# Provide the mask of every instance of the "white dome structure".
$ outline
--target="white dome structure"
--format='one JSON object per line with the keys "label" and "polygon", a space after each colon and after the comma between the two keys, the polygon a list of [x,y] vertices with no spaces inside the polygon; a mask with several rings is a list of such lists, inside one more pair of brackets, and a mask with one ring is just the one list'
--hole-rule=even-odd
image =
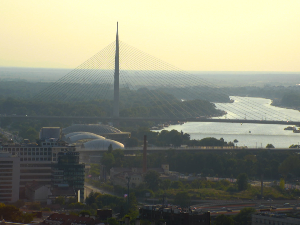
{"label": "white dome structure", "polygon": [[81,140],[92,139],[105,139],[104,137],[96,134],[85,132],[87,133],[81,133],[73,135],[67,138],[66,141],[69,143],[74,143]]}
{"label": "white dome structure", "polygon": [[112,144],[113,149],[124,149],[124,145],[121,143],[113,140],[107,139],[97,139],[95,140],[89,141],[83,144],[82,143],[82,148],[88,150],[108,150],[109,145]]}
{"label": "white dome structure", "polygon": [[73,133],[69,133],[63,136],[64,140],[67,140],[69,137],[74,136],[80,134],[87,134],[87,135],[91,134],[89,135],[93,134],[94,136],[94,133],[88,132],[71,132]]}
{"label": "white dome structure", "polygon": [[94,133],[100,135],[104,134],[117,133],[122,133],[121,131],[114,127],[108,125],[98,124],[75,124],[73,125],[72,125],[63,129],[62,128],[62,133],[67,134],[77,132],[89,132]]}
{"label": "white dome structure", "polygon": [[[75,140],[76,142],[76,138],[72,139],[70,137],[81,134],[91,135],[98,135],[105,138],[118,141],[123,143],[126,139],[130,137],[130,132],[123,132],[116,128],[108,125],[98,124],[75,124],[70,126],[63,129],[62,130],[62,140],[63,140],[67,142],[74,143]],[[95,136],[94,137],[96,138],[89,138],[92,139],[99,139]],[[82,137],[77,137],[80,138]]]}

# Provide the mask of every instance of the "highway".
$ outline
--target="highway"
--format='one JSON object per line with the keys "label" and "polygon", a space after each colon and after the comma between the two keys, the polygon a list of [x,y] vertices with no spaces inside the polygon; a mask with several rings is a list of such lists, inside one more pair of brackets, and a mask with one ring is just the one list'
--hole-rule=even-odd
{"label": "highway", "polygon": [[197,211],[201,211],[205,212],[206,211],[210,211],[212,216],[217,216],[221,214],[234,215],[239,213],[243,208],[248,207],[255,208],[257,212],[265,211],[270,212],[285,212],[293,210],[294,205],[295,206],[300,206],[297,200],[267,200],[263,201],[259,200],[251,201],[253,200],[247,201],[227,201],[223,200],[225,201],[207,201],[206,203],[198,204],[193,205],[192,208]]}

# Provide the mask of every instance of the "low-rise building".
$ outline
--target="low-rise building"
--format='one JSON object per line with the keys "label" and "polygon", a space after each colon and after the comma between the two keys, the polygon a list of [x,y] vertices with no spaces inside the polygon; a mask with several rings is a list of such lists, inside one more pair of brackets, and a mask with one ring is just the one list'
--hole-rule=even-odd
{"label": "low-rise building", "polygon": [[262,213],[254,214],[252,216],[252,225],[263,225],[267,224],[282,225],[299,225],[300,223],[300,218],[298,218],[288,217],[286,214],[282,213],[275,213],[269,212],[271,213],[264,212],[266,213]]}
{"label": "low-rise building", "polygon": [[[125,187],[128,185],[128,178],[130,178],[129,181],[129,185],[131,188],[135,188],[139,186],[143,181],[143,175],[144,177],[143,169],[141,168],[114,168],[114,167],[110,169],[110,178],[113,184],[115,185],[119,185]],[[169,170],[169,165],[167,164],[162,164],[161,168],[150,168],[146,170],[148,171],[152,171],[150,170],[156,171],[160,174],[162,178],[170,177],[171,176],[171,172]]]}
{"label": "low-rise building", "polygon": [[38,201],[39,202],[47,202],[48,196],[51,195],[50,187],[41,183],[39,183],[35,181],[31,182],[30,182],[25,185],[25,195],[28,200],[32,202]]}
{"label": "low-rise building", "polygon": [[[128,177],[130,178],[129,181],[129,185],[131,188],[135,188],[139,186],[144,180],[144,177],[145,173],[143,173],[143,169],[141,168],[130,168],[114,167],[110,169],[110,178],[113,184],[115,185],[119,185],[125,187],[127,187],[128,183]],[[170,171],[169,166],[169,164],[162,164],[160,168],[148,168],[147,171],[151,171],[151,170],[155,171],[159,173],[162,180],[166,179],[173,180],[177,180],[180,178],[180,174],[178,172]]]}

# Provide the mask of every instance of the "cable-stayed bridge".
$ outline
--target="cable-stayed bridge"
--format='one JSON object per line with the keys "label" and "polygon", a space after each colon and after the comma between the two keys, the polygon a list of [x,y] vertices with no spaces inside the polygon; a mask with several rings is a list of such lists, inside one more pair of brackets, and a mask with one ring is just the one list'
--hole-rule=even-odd
{"label": "cable-stayed bridge", "polygon": [[[232,97],[221,88],[201,78],[197,75],[181,70],[119,40],[118,30],[116,40],[92,57],[57,81],[51,84],[35,97],[22,115],[6,113],[0,117],[9,118],[68,119],[91,119],[117,121],[178,121],[211,122],[250,123],[300,125],[298,118],[293,118],[289,115],[285,115],[271,107],[263,107],[255,101],[236,96]],[[48,106],[55,103],[57,108],[49,110]],[[87,110],[94,107],[93,113]]]}

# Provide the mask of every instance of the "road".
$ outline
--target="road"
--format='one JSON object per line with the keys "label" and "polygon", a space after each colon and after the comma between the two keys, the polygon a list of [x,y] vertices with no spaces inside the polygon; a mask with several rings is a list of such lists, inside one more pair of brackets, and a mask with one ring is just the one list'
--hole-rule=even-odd
{"label": "road", "polygon": [[267,201],[261,201],[257,200],[257,201],[243,201],[238,202],[220,201],[214,203],[209,201],[205,203],[193,205],[192,208],[193,208],[197,211],[210,211],[212,216],[216,216],[220,214],[226,214],[231,215],[238,214],[242,209],[246,207],[250,207],[255,208],[257,212],[264,211],[280,212],[284,212],[293,210],[293,206],[295,205],[299,206],[298,202],[295,200],[281,200],[275,201],[271,200]]}

